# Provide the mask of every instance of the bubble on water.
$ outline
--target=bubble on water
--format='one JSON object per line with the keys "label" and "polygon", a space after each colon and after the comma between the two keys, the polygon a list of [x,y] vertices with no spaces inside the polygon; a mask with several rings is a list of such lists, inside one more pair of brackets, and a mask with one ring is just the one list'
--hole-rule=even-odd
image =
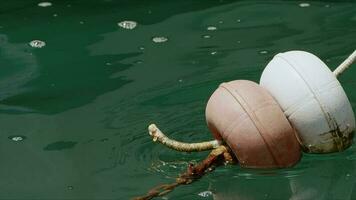
{"label": "bubble on water", "polygon": [[67,189],[69,190],[73,190],[75,188],[72,186],[68,186]]}
{"label": "bubble on water", "polygon": [[326,5],[324,6],[328,8],[331,6],[328,4]]}
{"label": "bubble on water", "polygon": [[47,7],[52,6],[52,3],[50,2],[42,2],[38,3],[38,6],[41,7]]}
{"label": "bubble on water", "polygon": [[14,135],[16,136],[9,136],[8,138],[13,141],[16,142],[20,142],[26,139],[26,137],[24,136],[18,135]]}
{"label": "bubble on water", "polygon": [[265,50],[263,50],[258,53],[260,54],[267,54],[269,52]]}
{"label": "bubble on water", "polygon": [[18,136],[17,137],[13,137],[12,140],[17,142],[18,141],[22,141],[24,139],[22,137]]}
{"label": "bubble on water", "polygon": [[240,23],[241,21],[241,19],[237,19],[236,22]]}
{"label": "bubble on water", "polygon": [[179,79],[178,82],[182,83],[184,81],[181,79]]}
{"label": "bubble on water", "polygon": [[217,51],[214,51],[209,54],[213,55],[217,54]]}
{"label": "bubble on water", "polygon": [[43,41],[39,40],[34,40],[30,42],[29,45],[34,48],[41,48],[45,46],[47,44]]}
{"label": "bubble on water", "polygon": [[154,43],[163,43],[168,41],[168,38],[167,38],[163,36],[156,36],[158,37],[153,37],[152,40]]}
{"label": "bubble on water", "polygon": [[142,64],[144,62],[141,60],[137,60],[139,61],[135,61],[135,64]]}
{"label": "bubble on water", "polygon": [[204,192],[200,192],[198,195],[202,197],[210,197],[213,193],[210,191],[202,191]]}
{"label": "bubble on water", "polygon": [[53,17],[57,17],[59,15],[55,13],[54,15],[53,13]]}
{"label": "bubble on water", "polygon": [[206,39],[208,39],[212,37],[209,35],[203,35],[202,37]]}
{"label": "bubble on water", "polygon": [[122,28],[131,30],[132,29],[136,28],[137,24],[138,23],[134,21],[124,20],[126,21],[122,21],[118,23],[118,27],[119,26]]}
{"label": "bubble on water", "polygon": [[300,3],[299,6],[300,7],[304,8],[305,7],[309,7],[311,5],[308,3]]}
{"label": "bubble on water", "polygon": [[84,21],[81,21],[78,23],[83,24],[84,24]]}
{"label": "bubble on water", "polygon": [[144,50],[146,49],[142,46],[138,48],[143,51]]}
{"label": "bubble on water", "polygon": [[113,64],[109,62],[108,62],[104,64],[108,65],[106,66],[111,66]]}
{"label": "bubble on water", "polygon": [[208,26],[207,29],[209,31],[213,31],[217,30],[217,27],[213,26]]}
{"label": "bubble on water", "polygon": [[224,23],[224,22],[222,20],[217,23],[222,24]]}

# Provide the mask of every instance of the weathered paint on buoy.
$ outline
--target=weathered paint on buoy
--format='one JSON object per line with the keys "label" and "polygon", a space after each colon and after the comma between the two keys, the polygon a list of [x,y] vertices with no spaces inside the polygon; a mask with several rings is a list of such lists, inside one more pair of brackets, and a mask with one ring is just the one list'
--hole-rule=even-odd
{"label": "weathered paint on buoy", "polygon": [[262,73],[260,82],[261,86],[267,89],[280,105],[288,119],[296,129],[298,133],[299,140],[304,150],[311,153],[326,153],[342,151],[351,145],[353,136],[353,132],[355,129],[355,117],[350,103],[342,87],[339,82],[327,66],[317,57],[310,53],[302,51],[291,51],[283,53],[277,54],[269,63]]}
{"label": "weathered paint on buoy", "polygon": [[206,117],[208,125],[215,138],[224,140],[232,150],[242,167],[251,168],[279,168],[292,166],[298,162],[301,156],[300,147],[296,138],[294,130],[289,123],[278,104],[267,91],[254,82],[241,80],[221,84],[219,88],[213,93],[208,102],[206,109]]}

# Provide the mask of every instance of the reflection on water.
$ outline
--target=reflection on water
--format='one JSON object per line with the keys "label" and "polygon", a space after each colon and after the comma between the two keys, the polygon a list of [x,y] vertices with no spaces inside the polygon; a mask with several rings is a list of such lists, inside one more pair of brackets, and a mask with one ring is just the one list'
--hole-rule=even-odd
{"label": "reflection on water", "polygon": [[45,151],[61,151],[59,150],[74,148],[77,143],[78,142],[66,141],[60,141],[56,142],[49,144],[45,147],[44,148]]}
{"label": "reflection on water", "polygon": [[[221,82],[239,79],[258,81],[264,66],[276,53],[292,49],[301,49],[316,53],[333,68],[354,49],[356,8],[353,2],[311,1],[309,7],[301,7],[299,1],[189,1],[87,1],[57,1],[47,8],[39,7],[34,0],[2,1],[0,8],[0,120],[3,138],[0,142],[0,158],[2,162],[0,173],[0,199],[127,199],[143,193],[156,184],[172,182],[177,175],[186,168],[189,162],[197,162],[206,156],[207,152],[192,154],[178,153],[153,143],[147,133],[147,125],[155,122],[172,137],[185,141],[199,141],[213,138],[206,127],[204,112],[208,98]],[[353,190],[354,169],[353,154],[356,149],[352,148],[343,154],[316,156],[305,156],[297,167],[284,170],[261,171],[241,169],[237,166],[223,167],[192,185],[182,187],[169,195],[168,199],[274,199],[307,199],[315,196],[356,199]],[[355,79],[356,70],[352,68],[340,78],[354,108],[356,104]],[[29,47],[28,42],[37,38],[46,42],[46,47],[39,49]],[[128,20],[138,23],[133,29],[123,29],[117,24]],[[151,40],[159,36],[159,44]],[[123,26],[133,28],[132,23]]]}
{"label": "reflection on water", "polygon": [[[29,90],[29,88],[24,87],[28,82],[38,77],[39,76],[37,59],[35,55],[33,55],[26,43],[16,43],[10,42],[8,36],[4,34],[0,34],[0,53],[1,57],[0,64],[1,68],[0,81],[0,100],[3,100],[12,96],[20,94],[25,92]],[[3,109],[14,110],[10,107],[2,106]],[[30,110],[30,108],[19,108],[19,110]]]}
{"label": "reflection on water", "polygon": [[[271,174],[256,177],[256,173],[258,174],[262,172],[256,171],[251,173],[252,178],[247,176],[241,176],[240,173],[236,174],[232,177],[217,178],[213,183],[211,188],[214,192],[214,199],[219,200],[242,199],[246,200],[263,199],[288,199],[292,200],[307,199],[352,199],[353,190],[355,185],[356,167],[354,162],[346,162],[345,156],[339,156],[329,159],[318,159],[318,156],[312,156],[304,155],[304,162],[298,165],[294,168],[287,170],[299,171],[297,175],[293,176],[286,176],[282,175],[284,170],[275,172],[277,173],[281,173],[281,177]],[[341,165],[340,163],[345,163]]]}

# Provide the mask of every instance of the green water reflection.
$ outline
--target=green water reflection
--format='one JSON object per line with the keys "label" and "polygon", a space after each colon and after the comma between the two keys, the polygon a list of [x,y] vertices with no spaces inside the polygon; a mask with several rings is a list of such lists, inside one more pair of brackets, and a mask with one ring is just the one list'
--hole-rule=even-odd
{"label": "green water reflection", "polygon": [[[185,169],[188,162],[202,160],[208,153],[187,154],[174,152],[152,142],[145,129],[149,123],[156,122],[172,137],[186,141],[200,141],[212,138],[205,124],[204,110],[207,100],[219,83],[236,79],[258,80],[265,65],[276,53],[294,49],[306,50],[318,54],[333,70],[356,46],[356,1],[307,1],[311,6],[299,7],[300,1],[205,1],[201,0],[177,1],[100,0],[52,1],[51,7],[38,7],[39,1],[27,0],[2,0],[0,5],[0,119],[2,140],[0,140],[0,199],[128,199],[147,192],[154,185],[173,181],[177,174]],[[327,155],[305,155],[297,167],[281,170],[263,171],[242,169],[238,166],[224,166],[192,185],[182,187],[167,196],[171,199],[356,199],[354,191],[356,148],[352,147],[343,153]],[[340,79],[355,110],[356,104],[356,66],[350,68]],[[123,20],[135,20],[138,24],[134,30],[123,30],[116,24]],[[46,41],[46,46],[39,49],[30,47],[28,43],[35,39]],[[154,43],[151,39],[157,36],[168,37],[168,42]],[[211,191],[207,197],[198,194],[205,191]],[[215,26],[216,30],[206,30],[210,26]]]}

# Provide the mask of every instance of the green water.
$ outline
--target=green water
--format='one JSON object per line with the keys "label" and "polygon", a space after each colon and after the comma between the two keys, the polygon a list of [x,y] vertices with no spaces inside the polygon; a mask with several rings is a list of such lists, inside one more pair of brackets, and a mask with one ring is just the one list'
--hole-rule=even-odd
{"label": "green water", "polygon": [[[184,141],[200,141],[212,138],[205,124],[204,110],[208,98],[221,82],[237,79],[246,79],[257,81],[265,65],[276,53],[296,49],[309,51],[318,55],[333,69],[350,53],[356,48],[356,1],[308,1],[310,7],[299,7],[300,1],[225,1],[191,0],[177,1],[100,0],[52,1],[53,5],[49,7],[38,7],[39,1],[27,0],[0,0],[0,123],[1,127],[0,152],[0,199],[127,199],[144,194],[155,185],[172,182],[179,173],[185,170],[188,162],[202,160],[208,153],[178,153],[152,142],[146,131],[148,124],[155,122],[172,137]],[[355,185],[356,169],[356,146],[352,147],[342,153],[326,155],[304,155],[300,163],[293,168],[281,170],[249,170],[234,166],[221,167],[192,185],[181,187],[168,195],[168,199],[356,199]],[[339,78],[355,110],[356,106],[356,67],[355,65]],[[119,27],[117,23],[124,20],[135,20],[138,24],[135,29],[127,30]],[[34,39],[45,41],[47,46],[41,48],[32,48],[27,44]],[[162,43],[153,43],[152,38],[157,36],[167,37],[169,41]],[[218,28],[213,31],[206,30],[210,25]],[[200,192],[212,191],[205,198]],[[20,136],[21,141],[16,141],[16,136]]]}

